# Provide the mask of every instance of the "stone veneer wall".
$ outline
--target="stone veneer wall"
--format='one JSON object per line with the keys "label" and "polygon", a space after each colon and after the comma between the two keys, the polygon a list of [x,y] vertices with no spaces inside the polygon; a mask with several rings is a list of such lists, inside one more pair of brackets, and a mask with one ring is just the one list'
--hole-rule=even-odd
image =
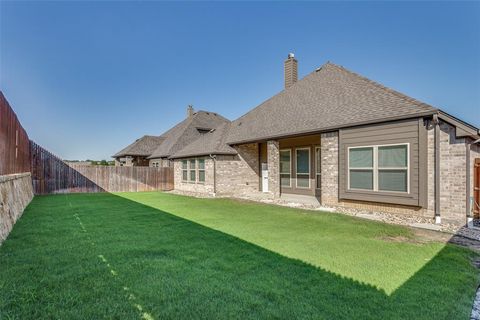
{"label": "stone veneer wall", "polygon": [[33,198],[33,193],[32,182],[30,173],[24,173],[20,174],[16,174],[0,176],[0,245],[5,240],[16,222],[20,217],[26,207]]}
{"label": "stone veneer wall", "polygon": [[[428,174],[427,179],[427,208],[422,208],[399,205],[349,200],[338,200],[338,133],[334,132],[321,134],[321,150],[322,180],[321,201],[324,206],[337,206],[375,212],[383,212],[397,214],[415,215],[433,220],[435,200],[434,193],[434,127],[429,127],[427,134],[427,142],[428,146],[427,159]],[[455,138],[455,127],[441,121],[440,128],[440,202],[442,222],[463,225],[466,221],[466,138]],[[471,175],[473,181],[473,165],[474,158],[480,156],[480,146],[471,146]],[[473,182],[471,181],[470,194],[473,195]]]}
{"label": "stone veneer wall", "polygon": [[279,145],[279,141],[272,140],[267,142],[267,151],[268,173],[268,189],[269,193],[271,193],[274,198],[280,198],[280,162]]}

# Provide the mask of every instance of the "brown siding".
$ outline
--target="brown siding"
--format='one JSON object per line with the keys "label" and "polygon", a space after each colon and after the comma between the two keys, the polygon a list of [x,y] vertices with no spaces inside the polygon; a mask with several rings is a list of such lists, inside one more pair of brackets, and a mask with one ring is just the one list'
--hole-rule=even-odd
{"label": "brown siding", "polygon": [[[340,130],[339,170],[339,198],[342,199],[389,203],[416,206],[425,206],[426,198],[426,147],[425,149],[426,141],[425,127],[422,119],[414,119],[383,124],[366,126]],[[398,143],[410,143],[410,192],[407,194],[388,192],[361,191],[359,190],[348,190],[347,181],[348,168],[347,159],[348,147],[388,144],[395,144]]]}

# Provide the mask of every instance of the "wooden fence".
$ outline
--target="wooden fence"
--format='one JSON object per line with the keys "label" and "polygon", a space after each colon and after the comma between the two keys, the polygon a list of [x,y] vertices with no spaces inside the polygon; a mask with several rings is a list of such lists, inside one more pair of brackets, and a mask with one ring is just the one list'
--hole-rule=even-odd
{"label": "wooden fence", "polygon": [[135,167],[91,166],[81,166],[69,165],[31,140],[30,146],[33,189],[35,194],[69,193],[86,192],[134,192],[138,191],[173,190],[173,168]]}
{"label": "wooden fence", "polygon": [[21,125],[15,113],[0,90],[0,175],[29,172],[30,168],[29,139],[27,133]]}

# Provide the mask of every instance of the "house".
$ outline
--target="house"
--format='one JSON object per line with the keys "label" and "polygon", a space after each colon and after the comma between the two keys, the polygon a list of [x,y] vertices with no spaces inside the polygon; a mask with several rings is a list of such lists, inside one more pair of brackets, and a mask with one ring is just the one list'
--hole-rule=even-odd
{"label": "house", "polygon": [[217,113],[206,111],[195,111],[192,106],[187,106],[187,117],[182,121],[172,128],[159,136],[144,136],[123,149],[114,155],[116,165],[136,166],[168,167],[171,165],[170,158],[174,153],[195,141],[202,136],[220,126],[230,123],[230,121]]}
{"label": "house", "polygon": [[167,138],[148,159],[173,159],[175,190],[206,195],[219,195],[243,197],[265,197],[273,199],[291,198],[343,210],[355,209],[424,218],[440,223],[463,225],[472,212],[471,199],[473,192],[472,172],[475,158],[480,158],[479,129],[439,109],[406,96],[337,65],[329,62],[298,81],[297,61],[291,53],[284,64],[285,89],[234,121],[224,123],[201,135],[187,144],[172,135],[172,141],[165,145]]}
{"label": "house", "polygon": [[162,136],[155,136],[145,135],[112,156],[115,160],[115,166],[149,166],[149,160],[146,158],[151,155],[154,150],[166,139]]}

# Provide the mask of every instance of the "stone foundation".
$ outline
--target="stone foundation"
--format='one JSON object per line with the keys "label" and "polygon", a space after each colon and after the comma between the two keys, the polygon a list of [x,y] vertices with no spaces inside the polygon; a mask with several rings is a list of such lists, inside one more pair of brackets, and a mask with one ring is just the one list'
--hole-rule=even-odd
{"label": "stone foundation", "polygon": [[24,210],[33,198],[33,193],[32,182],[30,173],[24,173],[20,174],[16,174],[0,176],[0,244],[5,240],[16,222],[21,216]]}

